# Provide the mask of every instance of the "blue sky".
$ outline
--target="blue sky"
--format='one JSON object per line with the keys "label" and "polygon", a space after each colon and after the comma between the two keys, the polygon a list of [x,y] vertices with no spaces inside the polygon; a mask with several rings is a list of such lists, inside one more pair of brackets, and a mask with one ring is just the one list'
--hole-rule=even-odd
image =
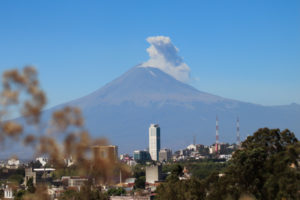
{"label": "blue sky", "polygon": [[47,92],[50,107],[85,95],[99,88],[120,75],[132,67],[149,59],[146,49],[151,45],[146,41],[146,37],[162,35],[170,37],[174,45],[180,49],[179,53],[190,68],[191,79],[189,83],[199,90],[238,100],[267,105],[289,104],[293,102],[300,104],[300,0],[279,1],[275,0],[269,1],[256,0],[242,1],[156,1],[126,0],[114,1],[38,1],[12,1],[0,1],[0,73],[9,68],[21,67],[27,64],[35,65],[38,69],[43,89]]}

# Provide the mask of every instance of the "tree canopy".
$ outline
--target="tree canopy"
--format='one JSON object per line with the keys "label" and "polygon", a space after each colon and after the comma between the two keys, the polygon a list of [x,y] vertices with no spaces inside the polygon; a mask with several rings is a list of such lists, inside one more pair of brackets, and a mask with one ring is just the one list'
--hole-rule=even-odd
{"label": "tree canopy", "polygon": [[300,168],[299,164],[300,156],[300,144],[294,134],[288,130],[281,131],[278,129],[272,129],[264,128],[259,130],[247,138],[242,144],[240,149],[236,151],[222,174],[218,173],[214,173],[202,180],[196,179],[181,181],[174,179],[163,184],[157,189],[159,199],[164,199],[168,196],[172,199],[213,199],[240,199],[246,196],[251,199],[277,200],[286,199],[300,199]]}

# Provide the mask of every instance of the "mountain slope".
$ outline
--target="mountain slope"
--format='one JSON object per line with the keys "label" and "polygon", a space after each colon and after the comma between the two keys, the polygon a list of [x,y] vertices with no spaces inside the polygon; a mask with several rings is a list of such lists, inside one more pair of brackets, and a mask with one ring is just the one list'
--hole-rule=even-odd
{"label": "mountain slope", "polygon": [[[300,133],[300,112],[299,105],[295,104],[283,106],[264,106],[237,101],[224,98],[199,91],[196,89],[175,79],[167,74],[155,68],[136,66],[118,78],[96,91],[86,96],[70,102],[67,104],[80,107],[83,111],[86,121],[86,126],[93,136],[105,136],[114,144],[118,145],[121,152],[126,152],[130,153],[135,149],[143,149],[147,148],[148,140],[148,128],[151,123],[159,123],[162,131],[162,147],[168,147],[176,149],[181,148],[190,143],[195,134],[198,143],[209,144],[214,143],[215,133],[215,118],[218,114],[220,121],[220,140],[226,142],[235,142],[235,120],[238,115],[240,119],[241,131],[242,139],[259,128],[267,126],[271,128],[288,128],[297,133]],[[66,104],[53,108],[56,109]]]}
{"label": "mountain slope", "polygon": [[120,77],[91,94],[75,101],[72,103],[77,103],[81,105],[89,106],[101,103],[112,105],[119,105],[123,102],[127,101],[131,101],[138,105],[147,105],[152,102],[167,101],[189,102],[196,101],[211,102],[222,101],[223,98],[198,91],[194,88],[188,85],[178,81],[172,77],[158,69],[149,67],[147,68],[138,66],[133,68]]}

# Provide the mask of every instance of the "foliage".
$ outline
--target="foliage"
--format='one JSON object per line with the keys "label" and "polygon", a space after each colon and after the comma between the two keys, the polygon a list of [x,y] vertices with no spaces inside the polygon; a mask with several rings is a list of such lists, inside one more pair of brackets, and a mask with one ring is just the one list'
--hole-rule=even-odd
{"label": "foliage", "polygon": [[182,180],[184,181],[179,180],[179,178],[183,173],[183,167],[179,164],[168,165],[167,169],[171,171],[170,175],[167,177],[166,182],[158,186],[156,193],[158,194],[156,198],[160,200],[168,199],[177,200],[185,199],[190,200],[200,200],[204,199],[205,195],[205,187],[203,186],[204,182],[198,179],[193,178],[189,180]]}
{"label": "foliage", "polygon": [[18,190],[18,191],[14,193],[14,200],[22,200],[27,191],[25,190]]}
{"label": "foliage", "polygon": [[[164,173],[168,173],[173,171],[175,170],[176,172],[176,169],[182,172],[183,166],[185,166],[189,171],[189,173],[191,173],[193,177],[203,179],[209,176],[211,173],[216,172],[220,172],[226,167],[226,163],[222,162],[218,162],[210,160],[204,160],[202,161],[190,161],[164,165],[162,170]],[[179,167],[180,164],[181,168],[177,168]]]}
{"label": "foliage", "polygon": [[30,178],[27,183],[27,191],[31,192],[29,193],[34,193],[36,189],[33,183],[33,178]]}
{"label": "foliage", "polygon": [[79,174],[78,170],[76,166],[77,165],[71,165],[73,166],[61,168],[54,171],[53,174],[53,178],[55,179],[59,179],[63,176],[78,176]]}
{"label": "foliage", "polygon": [[25,169],[23,168],[20,168],[16,169],[9,169],[3,170],[5,169],[0,170],[0,175],[1,179],[10,179],[8,178],[14,175],[19,175],[23,177],[25,176]]}
{"label": "foliage", "polygon": [[107,194],[103,193],[99,190],[95,189],[91,189],[91,187],[89,186],[83,186],[80,191],[72,190],[67,190],[61,195],[59,199],[62,200],[108,200],[109,198]]}
{"label": "foliage", "polygon": [[41,168],[42,167],[42,163],[41,165],[40,161],[36,160],[37,161],[32,161],[29,163],[29,167],[34,168]]}
{"label": "foliage", "polygon": [[142,176],[138,177],[135,181],[135,189],[145,189],[145,183],[146,179],[145,176]]}
{"label": "foliage", "polygon": [[183,200],[181,199],[190,200],[201,200],[205,198],[205,192],[203,184],[203,182],[197,179],[195,179],[180,181],[177,177],[177,179],[173,176],[172,176],[168,178],[166,183],[161,184],[157,189],[157,195],[158,193],[157,199],[162,200],[168,199],[173,200]]}
{"label": "foliage", "polygon": [[145,176],[145,166],[141,164],[136,164],[136,165],[132,167],[133,177],[138,179],[140,177]]}
{"label": "foliage", "polygon": [[120,196],[126,194],[126,192],[124,188],[110,188],[107,192],[108,195],[111,196]]}
{"label": "foliage", "polygon": [[210,161],[208,162],[202,162],[192,163],[188,165],[187,166],[187,167],[192,175],[192,176],[196,178],[203,179],[209,176],[211,173],[216,172],[220,172],[226,167],[226,163],[214,162]]}
{"label": "foliage", "polygon": [[14,174],[12,175],[7,179],[11,182],[13,182],[17,184],[22,184],[24,179],[24,176],[20,174]]}
{"label": "foliage", "polygon": [[80,195],[78,194],[79,192],[75,190],[66,190],[60,197],[59,199],[61,200],[65,200],[74,199],[78,196]]}
{"label": "foliage", "polygon": [[212,170],[212,173],[204,179],[194,178],[187,180],[180,181],[174,174],[168,177],[167,182],[160,185],[157,189],[158,199],[170,199],[174,200],[181,199],[191,200],[198,199],[205,199],[209,200],[222,199],[230,200],[241,199],[261,199],[263,200],[300,199],[300,166],[298,165],[300,158],[300,144],[294,134],[288,130],[281,131],[278,129],[269,129],[265,128],[259,130],[242,143],[241,149],[237,150],[228,164],[221,172]]}
{"label": "foliage", "polygon": [[236,199],[245,194],[253,195],[257,199],[299,199],[300,181],[300,173],[298,164],[300,151],[299,144],[294,134],[287,130],[281,131],[278,129],[260,129],[252,136],[248,137],[246,141],[242,143],[242,149],[235,152],[232,159],[223,176],[219,178],[215,176],[215,184],[210,188],[210,199],[223,199],[229,196]]}

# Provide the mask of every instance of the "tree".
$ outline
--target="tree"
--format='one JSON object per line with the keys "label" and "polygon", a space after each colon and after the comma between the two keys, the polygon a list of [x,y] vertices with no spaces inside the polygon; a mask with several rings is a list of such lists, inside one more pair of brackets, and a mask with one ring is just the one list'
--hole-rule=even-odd
{"label": "tree", "polygon": [[26,194],[26,190],[20,190],[16,192],[15,191],[14,198],[16,200],[22,200],[24,195]]}
{"label": "tree", "polygon": [[126,192],[124,188],[110,188],[107,192],[108,195],[111,196],[120,196],[126,194]]}
{"label": "tree", "polygon": [[135,181],[135,189],[138,189],[136,188],[141,189],[145,189],[145,183],[146,179],[145,176],[142,176],[138,177]]}
{"label": "tree", "polygon": [[58,198],[61,200],[68,200],[73,199],[75,200],[76,196],[77,196],[79,195],[77,191],[75,190],[67,190],[63,192],[63,194]]}
{"label": "tree", "polygon": [[273,200],[289,200],[300,199],[300,167],[298,164],[300,160],[300,144],[294,134],[288,130],[281,131],[278,129],[271,129],[265,128],[259,130],[242,143],[241,149],[235,151],[232,158],[228,163],[222,173],[215,171],[204,179],[193,178],[190,180],[179,180],[178,175],[183,168],[179,166],[175,166],[172,171],[166,182],[160,185],[157,189],[158,199],[168,199],[177,200],[181,199],[194,200],[198,199],[213,200],[217,199],[234,200],[242,199]]}
{"label": "tree", "polygon": [[12,175],[7,179],[11,182],[13,182],[18,184],[22,184],[24,179],[24,176],[19,174],[14,174]]}
{"label": "tree", "polygon": [[109,196],[105,193],[103,193],[99,190],[94,188],[95,189],[91,189],[91,185],[86,185],[82,187],[80,191],[72,190],[67,190],[58,198],[61,200],[109,200]]}
{"label": "tree", "polygon": [[138,178],[142,176],[145,176],[145,166],[140,164],[135,165],[132,169],[133,175],[135,178]]}
{"label": "tree", "polygon": [[39,160],[35,160],[37,161],[32,161],[29,163],[29,167],[36,168],[41,168],[42,166],[42,165]]}
{"label": "tree", "polygon": [[180,181],[179,179],[175,179],[172,175],[172,178],[168,178],[166,183],[159,185],[156,192],[157,192],[157,199],[162,200],[168,199],[173,200],[183,200],[181,199],[190,200],[204,200],[206,195],[205,187],[203,182],[198,179],[193,179]]}
{"label": "tree", "polygon": [[253,136],[249,136],[246,141],[242,143],[242,147],[234,153],[233,157],[225,171],[224,176],[215,178],[214,184],[209,189],[209,194],[208,199],[221,199],[230,198],[237,199],[244,195],[252,195],[257,199],[299,199],[300,181],[300,173],[298,164],[300,151],[298,140],[293,133],[288,130],[281,131],[278,129],[271,129],[265,128],[263,129],[259,129]]}
{"label": "tree", "polygon": [[4,190],[0,189],[0,198],[3,198],[4,196]]}
{"label": "tree", "polygon": [[33,178],[30,178],[27,183],[27,191],[31,192],[29,193],[33,193],[37,190],[36,189],[33,183]]}
{"label": "tree", "polygon": [[180,164],[176,164],[172,166],[171,173],[172,175],[177,176],[177,177],[182,175],[183,173],[183,168]]}

